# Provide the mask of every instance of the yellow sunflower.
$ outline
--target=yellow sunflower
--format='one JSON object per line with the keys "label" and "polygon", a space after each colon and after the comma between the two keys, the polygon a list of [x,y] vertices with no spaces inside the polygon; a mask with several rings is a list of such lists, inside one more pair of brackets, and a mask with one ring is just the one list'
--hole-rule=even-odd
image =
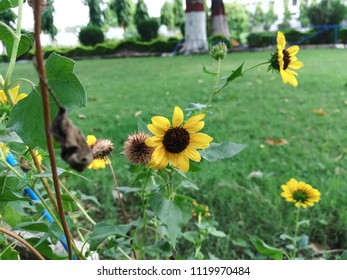
{"label": "yellow sunflower", "polygon": [[163,169],[170,163],[175,167],[180,169],[184,172],[189,171],[189,159],[198,162],[201,160],[201,156],[196,149],[206,149],[213,138],[203,133],[196,133],[204,127],[204,121],[200,121],[205,117],[205,114],[199,114],[188,119],[183,125],[184,115],[182,110],[176,106],[172,118],[172,125],[167,118],[160,116],[155,116],[150,120],[153,122],[146,127],[155,135],[146,139],[145,144],[150,147],[155,148],[148,166],[155,169]]}
{"label": "yellow sunflower", "polygon": [[[15,104],[26,97],[27,97],[27,94],[23,93],[18,94],[20,85],[19,87],[19,85],[10,90],[10,92],[12,96],[15,103]],[[5,92],[2,90],[0,90],[0,100],[3,104],[4,103],[8,100],[7,99]]]}
{"label": "yellow sunflower", "polygon": [[[100,169],[105,169],[106,165],[106,164],[110,164],[110,162],[107,157],[109,154],[113,149],[113,144],[110,142],[106,148],[108,149],[107,154],[104,150],[101,154],[99,145],[100,141],[105,141],[105,139],[99,140],[93,135],[88,135],[86,140],[87,144],[91,147],[93,154],[93,159],[92,163],[86,168],[95,170]],[[97,150],[96,152],[93,150]]]}
{"label": "yellow sunflower", "polygon": [[320,192],[316,189],[315,189],[310,185],[306,183],[301,181],[299,183],[296,179],[291,178],[286,184],[281,186],[281,187],[283,191],[280,195],[288,202],[294,202],[296,207],[301,207],[305,208],[308,206],[313,207],[315,202],[316,203],[320,201]]}
{"label": "yellow sunflower", "polygon": [[303,67],[303,63],[299,61],[296,56],[300,49],[299,46],[292,46],[286,49],[285,47],[286,41],[284,34],[278,30],[277,37],[277,50],[272,56],[270,63],[270,68],[280,72],[282,79],[283,83],[289,83],[294,87],[298,86],[298,82],[296,78],[298,75],[297,73],[289,68],[295,69],[299,69]]}

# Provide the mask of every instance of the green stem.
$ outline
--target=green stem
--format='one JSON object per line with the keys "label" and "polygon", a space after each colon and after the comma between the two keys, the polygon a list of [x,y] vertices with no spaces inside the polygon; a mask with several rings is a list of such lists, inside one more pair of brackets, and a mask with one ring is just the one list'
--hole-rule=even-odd
{"label": "green stem", "polygon": [[7,166],[5,167],[8,167],[18,178],[22,180],[23,179],[25,178],[12,166],[3,158],[3,153],[1,147],[0,149],[1,150],[0,152],[1,156],[0,154],[1,159],[0,157],[0,162],[5,163],[3,164]]}
{"label": "green stem", "polygon": [[205,113],[207,110],[210,104],[213,100],[213,99],[218,92],[218,90],[216,90],[216,89],[219,84],[220,77],[221,61],[222,61],[220,57],[218,60],[218,65],[216,77],[216,81],[214,87],[215,88],[212,93],[207,103],[205,108],[203,109],[202,113]]}
{"label": "green stem", "polygon": [[17,23],[16,30],[15,34],[12,34],[13,36],[14,41],[13,42],[12,51],[9,64],[5,78],[4,89],[5,94],[11,105],[12,108],[15,104],[12,95],[9,88],[12,74],[15,66],[18,50],[21,37],[21,28],[23,13],[23,0],[19,0],[18,3],[18,10]]}
{"label": "green stem", "polygon": [[24,82],[29,84],[30,86],[34,88],[36,86],[33,82],[28,79],[24,78],[19,78],[17,79],[11,83],[10,83],[9,87],[11,87],[15,84],[20,82]]}
{"label": "green stem", "polygon": [[200,243],[195,249],[195,258],[197,258],[199,253],[201,250],[202,244],[202,240],[203,238],[201,234],[201,229],[200,231],[202,218],[200,211],[199,213],[198,216],[198,221],[199,235],[199,239]]}
{"label": "green stem", "polygon": [[297,246],[297,237],[299,225],[299,219],[300,207],[298,207],[296,217],[295,223],[296,222],[294,238],[293,243],[293,254],[292,259],[294,260],[296,256]]}
{"label": "green stem", "polygon": [[242,75],[247,72],[253,69],[262,65],[269,64],[269,62],[267,61],[265,62],[263,62],[253,66],[247,69],[242,72]]}
{"label": "green stem", "polygon": [[117,247],[117,250],[123,254],[128,260],[134,260],[127,254],[125,254],[127,253],[123,251],[125,250],[121,249],[123,248]]}

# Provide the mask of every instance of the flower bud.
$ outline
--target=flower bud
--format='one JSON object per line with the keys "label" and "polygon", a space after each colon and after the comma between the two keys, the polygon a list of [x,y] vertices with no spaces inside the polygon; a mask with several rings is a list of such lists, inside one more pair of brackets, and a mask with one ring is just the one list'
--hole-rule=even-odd
{"label": "flower bud", "polygon": [[224,59],[224,58],[227,54],[228,53],[228,49],[225,43],[224,42],[220,42],[217,44],[212,46],[210,50],[210,56],[214,58],[215,60]]}

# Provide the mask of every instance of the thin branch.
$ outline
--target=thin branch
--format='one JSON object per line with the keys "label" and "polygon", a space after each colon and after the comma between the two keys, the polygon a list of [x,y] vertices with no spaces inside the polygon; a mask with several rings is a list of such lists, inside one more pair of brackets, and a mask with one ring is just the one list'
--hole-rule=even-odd
{"label": "thin branch", "polygon": [[0,232],[2,232],[7,235],[17,240],[23,244],[26,247],[40,260],[45,260],[45,259],[34,247],[21,237],[14,233],[4,228],[0,227]]}
{"label": "thin branch", "polygon": [[57,172],[57,168],[55,158],[52,137],[50,133],[50,115],[49,96],[47,86],[47,81],[43,55],[42,50],[40,37],[41,31],[41,8],[40,1],[34,1],[34,17],[35,27],[34,25],[35,33],[35,54],[40,81],[42,101],[43,108],[44,120],[45,132],[50,161],[54,185],[60,218],[63,228],[64,232],[67,242],[69,258],[71,261],[73,257],[71,242],[71,234],[67,225],[65,217],[59,185],[59,180]]}

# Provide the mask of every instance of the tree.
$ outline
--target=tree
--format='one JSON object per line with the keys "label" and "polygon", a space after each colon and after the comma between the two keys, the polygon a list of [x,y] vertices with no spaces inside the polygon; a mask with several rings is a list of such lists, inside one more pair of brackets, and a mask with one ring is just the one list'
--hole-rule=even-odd
{"label": "tree", "polygon": [[204,5],[204,0],[186,0],[186,5],[185,28],[185,42],[183,50],[185,54],[204,52],[208,50],[207,36],[206,27],[206,15]]}
{"label": "tree", "polygon": [[235,3],[226,3],[225,6],[226,11],[227,21],[229,25],[229,29],[231,33],[231,38],[241,43],[246,43],[246,37],[249,32],[251,29],[250,19],[250,15],[245,6],[246,5]]}
{"label": "tree", "polygon": [[343,20],[346,15],[346,6],[341,3],[340,1],[336,0],[322,0],[321,2],[311,5],[307,10],[307,15],[312,25],[332,25],[339,24]]}
{"label": "tree", "polygon": [[257,3],[255,11],[253,17],[253,25],[256,26],[262,26],[264,21],[264,13],[263,11],[260,3]]}
{"label": "tree", "polygon": [[130,0],[112,0],[111,4],[110,2],[111,7],[115,12],[117,16],[117,20],[119,25],[120,26],[125,30],[128,25],[129,25],[131,18],[131,4]]}
{"label": "tree", "polygon": [[183,9],[182,0],[174,0],[172,4],[172,9],[174,17],[174,26],[181,28],[185,21],[185,14]]}
{"label": "tree", "polygon": [[308,13],[307,12],[308,8],[306,3],[303,2],[305,1],[300,1],[299,12],[300,12],[299,19],[299,20],[301,24],[301,26],[308,26],[310,22],[308,17]]}
{"label": "tree", "polygon": [[167,29],[173,29],[175,21],[174,15],[173,12],[173,5],[169,2],[167,0],[161,8],[160,23],[165,25],[169,28]]}
{"label": "tree", "polygon": [[146,3],[145,4],[144,0],[138,0],[136,5],[134,17],[134,22],[137,27],[140,22],[150,19],[149,18],[148,9]]}
{"label": "tree", "polygon": [[101,27],[103,23],[103,13],[101,9],[100,5],[102,2],[102,0],[84,0],[84,4],[88,6],[89,8],[89,24]]}
{"label": "tree", "polygon": [[284,3],[284,7],[283,22],[281,24],[282,29],[283,27],[286,28],[290,27],[290,21],[292,16],[288,6],[288,0],[285,0]]}
{"label": "tree", "polygon": [[274,11],[274,3],[270,3],[269,8],[269,9],[266,14],[265,12],[264,19],[264,28],[265,30],[269,30],[271,26],[278,18]]}
{"label": "tree", "polygon": [[43,9],[42,14],[42,31],[47,34],[49,34],[51,39],[54,40],[56,35],[57,35],[58,31],[54,24],[54,19],[53,15],[55,12],[53,4],[54,0],[47,0],[47,6]]}
{"label": "tree", "polygon": [[212,0],[211,11],[211,16],[212,36],[219,34],[224,36],[228,39],[230,39],[230,33],[225,12],[225,8],[224,5],[223,0]]}

